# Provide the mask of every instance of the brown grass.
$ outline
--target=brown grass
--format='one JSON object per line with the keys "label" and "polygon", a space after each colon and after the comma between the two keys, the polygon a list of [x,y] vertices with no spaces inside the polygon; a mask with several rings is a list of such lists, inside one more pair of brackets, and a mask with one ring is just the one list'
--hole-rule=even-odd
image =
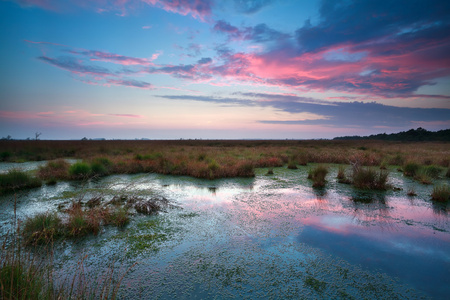
{"label": "brown grass", "polygon": [[[449,164],[450,151],[449,143],[441,142],[392,142],[370,141],[299,141],[287,140],[271,141],[193,140],[163,141],[139,141],[116,140],[112,141],[0,141],[0,148],[11,153],[9,160],[14,161],[41,159],[49,160],[66,157],[82,159],[89,164],[96,163],[100,174],[154,172],[163,174],[184,175],[202,178],[249,177],[254,175],[253,168],[264,167],[277,167],[288,163],[302,165],[309,163],[332,163],[347,164],[354,161],[363,166],[376,166],[401,165],[405,162],[413,162],[421,165],[426,164],[431,164],[447,168]],[[109,164],[104,165],[97,159],[100,157]],[[57,177],[62,179],[66,174],[62,173]],[[45,175],[43,170],[43,177],[48,178],[54,175]]]}

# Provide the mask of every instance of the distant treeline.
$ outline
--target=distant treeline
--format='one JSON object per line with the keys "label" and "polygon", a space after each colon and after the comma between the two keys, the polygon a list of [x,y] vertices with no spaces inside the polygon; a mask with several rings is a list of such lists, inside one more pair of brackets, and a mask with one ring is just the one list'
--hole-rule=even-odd
{"label": "distant treeline", "polygon": [[450,129],[447,129],[434,132],[419,127],[419,128],[401,132],[397,133],[387,134],[385,133],[367,136],[349,136],[337,137],[333,140],[359,140],[366,139],[375,140],[398,141],[450,141]]}

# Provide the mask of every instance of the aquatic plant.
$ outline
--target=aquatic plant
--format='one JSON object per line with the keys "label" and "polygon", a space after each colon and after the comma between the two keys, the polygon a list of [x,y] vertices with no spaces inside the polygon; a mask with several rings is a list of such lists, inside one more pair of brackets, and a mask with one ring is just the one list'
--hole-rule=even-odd
{"label": "aquatic plant", "polygon": [[315,291],[319,293],[323,293],[326,288],[326,282],[319,280],[309,275],[305,278],[304,283],[305,286],[308,286],[315,290]]}
{"label": "aquatic plant", "polygon": [[431,196],[432,200],[434,200],[440,202],[446,202],[450,200],[450,189],[448,185],[440,185],[434,187]]}
{"label": "aquatic plant", "polygon": [[314,180],[313,181],[313,187],[321,187],[325,186],[326,181],[325,178],[328,173],[328,167],[323,165],[319,165],[309,170],[308,175],[308,179]]}
{"label": "aquatic plant", "polygon": [[56,213],[40,213],[32,217],[27,218],[24,223],[22,231],[22,235],[24,239],[25,244],[30,245],[46,244],[47,245],[51,243],[58,237],[62,236],[62,222]]}
{"label": "aquatic plant", "polygon": [[351,183],[350,179],[348,179],[345,173],[346,169],[343,165],[341,165],[338,167],[338,171],[337,178],[339,183],[349,184]]}
{"label": "aquatic plant", "polygon": [[370,167],[366,167],[354,166],[353,169],[352,182],[355,187],[362,189],[386,190],[387,186],[388,172],[381,170],[378,171]]}
{"label": "aquatic plant", "polygon": [[16,191],[21,189],[38,187],[42,185],[41,179],[36,178],[25,172],[15,169],[11,169],[5,174],[0,174],[0,194],[4,192]]}

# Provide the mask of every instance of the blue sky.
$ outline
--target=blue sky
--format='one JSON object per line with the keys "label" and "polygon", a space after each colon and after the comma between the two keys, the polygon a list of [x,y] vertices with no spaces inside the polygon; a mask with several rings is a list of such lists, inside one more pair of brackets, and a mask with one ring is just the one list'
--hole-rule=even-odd
{"label": "blue sky", "polygon": [[34,137],[35,132],[42,132],[41,139],[118,138],[126,139],[235,138],[302,139],[395,132],[420,127],[437,130],[450,128],[450,1],[356,1],[234,0],[224,1],[202,0],[1,0],[0,5],[0,34],[2,42],[0,49],[0,136],[10,135],[14,138]]}

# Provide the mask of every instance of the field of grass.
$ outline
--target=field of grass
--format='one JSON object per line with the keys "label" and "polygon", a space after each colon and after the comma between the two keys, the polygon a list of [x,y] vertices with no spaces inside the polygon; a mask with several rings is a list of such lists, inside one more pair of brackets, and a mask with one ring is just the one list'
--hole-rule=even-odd
{"label": "field of grass", "polygon": [[[290,169],[296,169],[298,165],[304,166],[309,163],[355,165],[362,172],[353,172],[352,178],[347,178],[343,168],[339,179],[341,183],[352,183],[357,187],[365,189],[386,189],[387,172],[377,172],[376,168],[384,170],[390,166],[395,166],[408,176],[423,184],[433,184],[434,179],[449,175],[450,149],[448,142],[417,142],[353,141],[307,140],[303,141],[289,140],[201,140],[131,141],[119,140],[97,141],[40,141],[0,141],[0,152],[8,153],[3,160],[15,162],[34,160],[49,160],[47,164],[39,169],[37,173],[38,179],[51,183],[61,180],[78,180],[115,174],[155,173],[170,175],[182,175],[210,179],[237,177],[253,177],[255,168],[266,167],[270,168],[285,166]],[[25,183],[18,182],[8,183],[12,179],[3,174],[0,182],[2,191],[11,190],[17,187],[32,187],[41,182]],[[313,185],[318,187],[325,185],[325,178],[322,171],[321,178],[316,178]],[[81,160],[72,165],[65,162],[62,158],[73,158]]]}

